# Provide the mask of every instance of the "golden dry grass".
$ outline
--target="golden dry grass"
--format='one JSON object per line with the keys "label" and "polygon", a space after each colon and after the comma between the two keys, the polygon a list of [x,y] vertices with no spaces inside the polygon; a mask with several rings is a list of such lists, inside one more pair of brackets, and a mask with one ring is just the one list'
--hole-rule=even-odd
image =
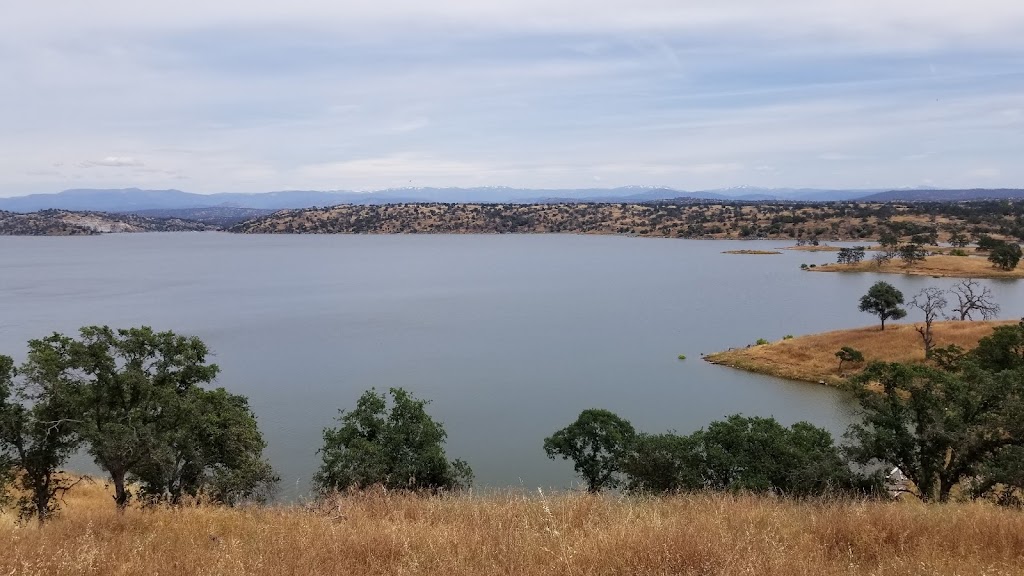
{"label": "golden dry grass", "polygon": [[345,497],[316,506],[238,509],[197,508],[115,511],[107,496],[94,486],[70,498],[66,512],[43,527],[0,522],[0,574],[35,575],[329,575],[611,575],[626,574],[761,575],[998,575],[1024,574],[1024,513],[980,503],[927,506],[904,502],[796,502],[764,497],[707,494],[650,499],[564,494],[553,496],[507,493],[487,495],[424,498],[400,494],[370,493]]}
{"label": "golden dry grass", "polygon": [[[712,354],[704,358],[710,362],[759,373],[796,380],[840,384],[846,376],[857,373],[871,361],[906,362],[920,363],[925,361],[922,341],[913,324],[887,324],[885,331],[878,330],[880,325],[804,336]],[[968,350],[974,348],[982,337],[989,335],[995,326],[1012,324],[1017,321],[947,321],[934,323],[933,328],[936,346],[957,345]],[[844,376],[839,374],[835,352],[845,345],[863,352],[866,362],[859,366],[843,365]]]}
{"label": "golden dry grass", "polygon": [[752,255],[775,255],[782,253],[778,251],[766,250],[754,250],[746,249],[744,250],[732,250],[721,252],[724,254]]}
{"label": "golden dry grass", "polygon": [[967,278],[1024,278],[1024,268],[1019,267],[1015,270],[1005,271],[995,267],[983,256],[960,256],[936,255],[927,257],[923,262],[908,267],[898,260],[893,260],[879,267],[875,262],[868,260],[855,264],[832,264],[807,269],[816,272],[873,272],[942,277]]}

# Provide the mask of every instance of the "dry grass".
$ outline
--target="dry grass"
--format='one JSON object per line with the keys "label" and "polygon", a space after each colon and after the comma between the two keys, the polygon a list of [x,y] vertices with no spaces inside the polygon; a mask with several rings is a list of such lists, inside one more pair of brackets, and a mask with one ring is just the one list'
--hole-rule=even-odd
{"label": "dry grass", "polygon": [[778,251],[764,250],[754,250],[746,249],[744,250],[732,250],[721,252],[724,254],[754,255],[773,255],[782,254]]}
{"label": "dry grass", "polygon": [[873,272],[942,277],[967,278],[1024,278],[1024,268],[1019,267],[1011,271],[1004,271],[993,266],[984,256],[959,256],[937,255],[928,257],[922,262],[908,268],[900,260],[893,260],[879,267],[875,262],[868,260],[855,264],[830,264],[807,269],[816,272]]}
{"label": "dry grass", "polygon": [[930,506],[909,503],[857,502],[800,503],[764,497],[719,495],[680,496],[661,499],[634,499],[567,494],[550,497],[509,493],[441,498],[375,493],[346,497],[311,508],[290,507],[235,510],[212,508],[129,510],[121,516],[95,485],[70,500],[66,513],[43,528],[0,522],[0,574],[37,575],[69,574],[82,575],[311,575],[328,574],[377,575],[580,575],[584,574],[809,575],[898,574],[902,576],[968,574],[1024,574],[1024,514],[979,503]]}
{"label": "dry grass", "polygon": [[[885,331],[880,331],[878,325],[805,336],[712,354],[704,358],[710,362],[764,374],[796,380],[840,384],[845,377],[858,372],[870,361],[909,362],[924,362],[923,343],[913,324],[887,324]],[[934,323],[933,330],[937,347],[955,344],[966,349],[974,348],[982,337],[989,335],[995,326],[1013,324],[1017,321],[969,322],[950,321]],[[844,365],[844,375],[839,374],[835,352],[845,345],[863,352],[866,362],[860,366]]]}

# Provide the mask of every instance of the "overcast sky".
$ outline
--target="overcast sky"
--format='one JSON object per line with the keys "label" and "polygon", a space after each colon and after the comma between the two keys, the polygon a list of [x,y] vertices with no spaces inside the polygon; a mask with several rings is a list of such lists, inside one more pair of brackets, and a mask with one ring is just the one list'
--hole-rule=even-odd
{"label": "overcast sky", "polygon": [[624,185],[666,185],[690,190],[737,186],[878,188],[923,185],[950,187],[1024,187],[1024,0],[429,0],[290,0],[282,3],[259,0],[38,0],[6,3],[0,22],[0,197],[85,187],[175,188],[198,192],[264,191],[286,189],[373,189],[404,186],[610,187]]}

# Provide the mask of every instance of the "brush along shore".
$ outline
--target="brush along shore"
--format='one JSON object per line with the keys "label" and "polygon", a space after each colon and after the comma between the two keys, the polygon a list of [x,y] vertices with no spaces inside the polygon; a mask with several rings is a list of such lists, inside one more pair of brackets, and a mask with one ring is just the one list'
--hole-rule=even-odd
{"label": "brush along shore", "polygon": [[99,482],[80,485],[68,495],[64,512],[43,526],[16,524],[10,515],[0,515],[0,574],[39,575],[266,575],[295,574],[380,576],[399,574],[462,576],[488,574],[545,575],[693,574],[708,575],[758,574],[762,576],[892,574],[906,576],[945,574],[1024,574],[1024,513],[981,503],[928,506],[913,503],[850,500],[798,501],[774,497],[704,493],[653,498],[510,492],[430,497],[372,490],[300,506],[230,508],[206,506],[115,510],[107,489]]}
{"label": "brush along shore", "polygon": [[974,256],[933,255],[909,267],[901,260],[893,260],[880,264],[871,260],[866,260],[853,264],[829,264],[805,269],[814,272],[870,272],[939,277],[1011,279],[1024,278],[1024,268],[1020,267],[1007,271],[996,267],[984,257]]}
{"label": "brush along shore", "polygon": [[[704,356],[708,362],[787,379],[839,385],[848,377],[858,373],[872,361],[921,363],[925,361],[923,344],[914,324],[888,324],[883,332],[877,324],[868,327],[835,331],[784,339],[770,343],[729,350]],[[936,345],[940,347],[954,344],[968,350],[975,348],[980,339],[991,334],[994,327],[1016,323],[1018,321],[946,321],[933,324]],[[857,364],[845,364],[841,373],[835,352],[847,345],[863,353],[865,362]]]}

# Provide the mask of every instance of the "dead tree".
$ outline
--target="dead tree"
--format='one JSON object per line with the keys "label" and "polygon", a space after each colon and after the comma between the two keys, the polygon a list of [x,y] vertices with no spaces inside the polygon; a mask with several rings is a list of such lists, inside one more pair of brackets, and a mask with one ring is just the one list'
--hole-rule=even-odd
{"label": "dead tree", "polygon": [[973,320],[972,314],[979,314],[983,320],[995,319],[998,315],[1001,307],[994,302],[992,293],[989,288],[972,279],[964,279],[953,286],[949,291],[958,299],[958,307],[954,308],[953,312],[959,315],[959,320]]}
{"label": "dead tree", "polygon": [[933,287],[929,287],[922,290],[909,302],[909,306],[923,310],[925,317],[925,322],[923,326],[915,326],[916,331],[922,336],[926,357],[930,357],[934,346],[934,336],[932,330],[933,322],[941,316],[948,303],[943,290]]}

